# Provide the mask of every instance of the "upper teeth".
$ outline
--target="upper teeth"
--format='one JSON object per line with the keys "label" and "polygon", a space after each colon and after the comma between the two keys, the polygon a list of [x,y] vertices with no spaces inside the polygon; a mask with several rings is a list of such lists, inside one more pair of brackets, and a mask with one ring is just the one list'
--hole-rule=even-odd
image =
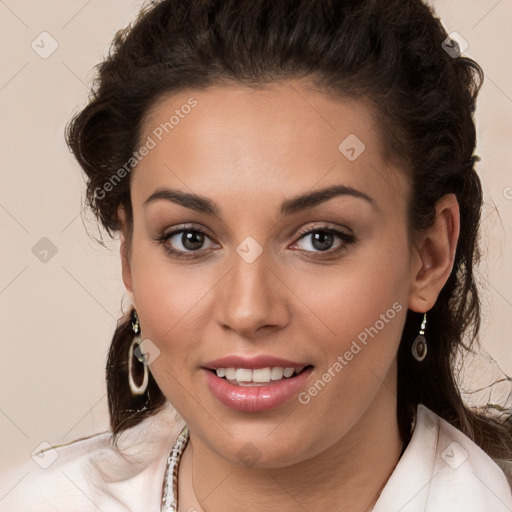
{"label": "upper teeth", "polygon": [[269,382],[272,380],[279,380],[283,378],[283,376],[287,378],[291,377],[295,372],[300,373],[304,367],[299,367],[295,368],[291,367],[287,368],[279,367],[269,367],[265,368],[250,370],[252,369],[234,368],[217,368],[216,371],[217,376],[224,377],[228,380],[235,380],[239,382],[251,382],[262,383]]}

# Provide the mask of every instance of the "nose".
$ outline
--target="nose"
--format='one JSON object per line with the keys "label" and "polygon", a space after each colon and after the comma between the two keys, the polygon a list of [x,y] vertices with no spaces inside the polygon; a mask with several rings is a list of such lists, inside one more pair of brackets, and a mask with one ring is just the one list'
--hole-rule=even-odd
{"label": "nose", "polygon": [[217,321],[224,330],[230,330],[245,338],[255,338],[268,331],[282,328],[288,324],[290,315],[289,300],[291,292],[279,274],[278,266],[270,264],[263,252],[257,259],[249,263],[237,254],[233,258],[233,266],[221,282],[219,287],[216,308]]}

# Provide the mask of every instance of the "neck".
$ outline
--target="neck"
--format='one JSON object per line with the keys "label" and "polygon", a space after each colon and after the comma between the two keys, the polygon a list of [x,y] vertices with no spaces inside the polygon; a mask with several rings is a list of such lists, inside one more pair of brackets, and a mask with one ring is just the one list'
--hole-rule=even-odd
{"label": "neck", "polygon": [[390,391],[394,379],[388,378],[381,387],[374,400],[347,434],[331,447],[313,458],[287,467],[275,468],[248,468],[233,464],[207,449],[191,436],[191,440],[183,456],[180,467],[179,494],[179,512],[237,512],[241,510],[302,512],[306,510],[336,510],[344,512],[366,512],[372,510],[380,492],[391,475],[401,455],[403,445],[399,434],[396,411],[396,395]]}

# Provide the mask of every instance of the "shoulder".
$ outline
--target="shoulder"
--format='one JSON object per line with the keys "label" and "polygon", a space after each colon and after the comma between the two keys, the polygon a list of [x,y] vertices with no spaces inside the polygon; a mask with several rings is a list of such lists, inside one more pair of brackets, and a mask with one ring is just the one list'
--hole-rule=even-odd
{"label": "shoulder", "polygon": [[504,473],[496,463],[475,443],[460,431],[421,403],[417,408],[416,425],[409,444],[385,486],[374,508],[374,512],[382,512],[395,509],[404,512],[446,512],[510,512],[512,508],[512,493]]}
{"label": "shoulder", "polygon": [[164,409],[121,434],[115,446],[111,432],[100,433],[63,445],[49,448],[0,475],[0,512],[70,512],[85,512],[101,510],[116,512],[159,510],[161,489],[167,456],[184,423],[169,403]]}

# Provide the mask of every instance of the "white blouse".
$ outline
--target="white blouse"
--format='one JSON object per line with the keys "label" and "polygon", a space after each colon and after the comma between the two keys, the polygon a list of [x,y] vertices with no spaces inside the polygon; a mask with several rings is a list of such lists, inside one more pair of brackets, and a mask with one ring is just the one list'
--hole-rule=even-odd
{"label": "white blouse", "polygon": [[[120,512],[159,512],[167,456],[185,423],[169,403],[163,410],[124,432],[119,437],[117,450],[111,443],[112,437],[109,431],[46,450],[43,454],[16,466],[0,476],[0,512]],[[380,495],[372,512],[512,512],[512,492],[504,473],[490,457],[465,435],[425,406],[419,404],[415,428],[411,440]]]}

